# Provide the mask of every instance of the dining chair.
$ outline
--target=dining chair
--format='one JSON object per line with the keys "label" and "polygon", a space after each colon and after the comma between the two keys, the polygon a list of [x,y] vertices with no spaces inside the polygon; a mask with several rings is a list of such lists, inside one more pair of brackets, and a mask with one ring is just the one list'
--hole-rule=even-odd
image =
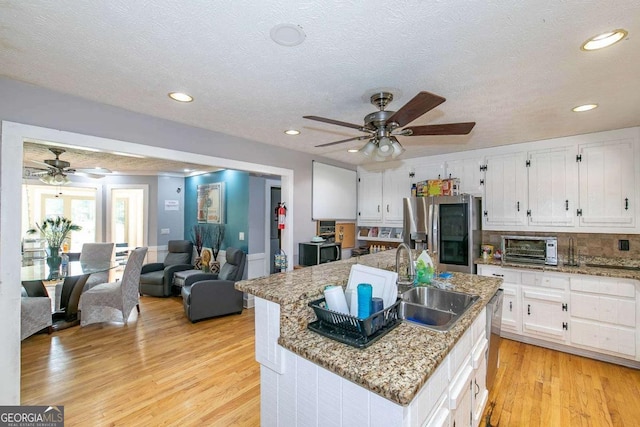
{"label": "dining chair", "polygon": [[[79,259],[80,263],[107,263],[111,261],[115,261],[115,244],[111,242],[112,243],[84,243],[82,247]],[[84,288],[86,290],[97,284],[110,282],[111,276],[111,270],[93,274],[88,278]]]}
{"label": "dining chair", "polygon": [[126,326],[130,313],[135,306],[140,313],[138,304],[139,300],[138,285],[143,262],[148,248],[142,247],[132,251],[125,267],[122,279],[115,282],[97,284],[88,289],[81,295],[79,304],[81,327],[93,323],[116,321],[122,321]]}

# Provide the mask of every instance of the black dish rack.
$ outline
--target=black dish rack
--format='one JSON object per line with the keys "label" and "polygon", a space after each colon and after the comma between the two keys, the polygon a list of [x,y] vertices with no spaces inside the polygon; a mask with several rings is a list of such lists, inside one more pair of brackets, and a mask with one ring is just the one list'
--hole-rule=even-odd
{"label": "black dish rack", "polygon": [[352,346],[360,348],[365,348],[387,333],[395,327],[401,320],[398,313],[398,307],[401,300],[399,299],[392,305],[385,309],[372,314],[364,320],[350,315],[329,310],[326,306],[326,300],[323,298],[309,302],[308,306],[312,307],[318,319],[308,324],[308,329],[327,337]]}

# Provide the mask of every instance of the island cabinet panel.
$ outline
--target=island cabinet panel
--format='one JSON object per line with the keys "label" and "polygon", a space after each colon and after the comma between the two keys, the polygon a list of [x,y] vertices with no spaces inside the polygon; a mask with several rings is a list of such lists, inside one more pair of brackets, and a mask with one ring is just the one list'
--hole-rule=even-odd
{"label": "island cabinet panel", "polygon": [[278,345],[277,341],[280,334],[280,305],[260,298],[255,298],[255,322],[256,338],[255,342],[256,350],[256,359],[260,364],[268,367],[278,373],[282,373],[283,369],[282,348]]}

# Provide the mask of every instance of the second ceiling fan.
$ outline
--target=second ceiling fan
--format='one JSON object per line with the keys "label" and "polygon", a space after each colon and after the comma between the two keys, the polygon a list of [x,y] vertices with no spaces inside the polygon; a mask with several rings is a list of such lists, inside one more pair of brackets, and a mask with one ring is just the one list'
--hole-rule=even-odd
{"label": "second ceiling fan", "polygon": [[380,110],[364,116],[364,125],[354,124],[317,116],[302,116],[304,118],[355,129],[368,134],[318,145],[315,147],[326,147],[354,140],[370,139],[359,151],[368,156],[372,156],[375,160],[383,160],[396,157],[405,150],[395,136],[455,135],[466,135],[475,127],[475,122],[466,122],[447,124],[443,124],[403,127],[432,109],[443,103],[446,99],[440,96],[424,91],[420,92],[396,112],[385,110],[387,104],[393,100],[392,92],[375,92],[370,98],[370,102]]}

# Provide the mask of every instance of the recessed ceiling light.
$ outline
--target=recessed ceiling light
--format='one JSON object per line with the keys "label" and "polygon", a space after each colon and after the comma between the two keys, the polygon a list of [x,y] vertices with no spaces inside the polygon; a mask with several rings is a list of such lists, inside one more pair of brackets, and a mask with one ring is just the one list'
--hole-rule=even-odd
{"label": "recessed ceiling light", "polygon": [[275,26],[271,29],[270,34],[272,40],[278,44],[285,46],[295,46],[300,44],[306,39],[306,35],[300,26],[293,24],[283,23]]}
{"label": "recessed ceiling light", "polygon": [[598,107],[598,105],[596,104],[587,104],[583,105],[577,106],[572,109],[573,112],[583,112],[587,111],[592,110]]}
{"label": "recessed ceiling light", "polygon": [[299,135],[300,133],[301,132],[295,129],[289,129],[284,131],[284,133],[288,135]]}
{"label": "recessed ceiling light", "polygon": [[359,152],[359,149],[348,149],[347,151],[350,153],[355,153]]}
{"label": "recessed ceiling light", "polygon": [[601,49],[610,46],[615,43],[625,38],[628,34],[627,30],[622,29],[618,29],[613,31],[608,32],[592,37],[582,44],[581,49],[587,51]]}
{"label": "recessed ceiling light", "polygon": [[185,102],[185,103],[193,101],[193,97],[185,93],[181,92],[171,92],[167,95],[174,100],[180,102]]}

